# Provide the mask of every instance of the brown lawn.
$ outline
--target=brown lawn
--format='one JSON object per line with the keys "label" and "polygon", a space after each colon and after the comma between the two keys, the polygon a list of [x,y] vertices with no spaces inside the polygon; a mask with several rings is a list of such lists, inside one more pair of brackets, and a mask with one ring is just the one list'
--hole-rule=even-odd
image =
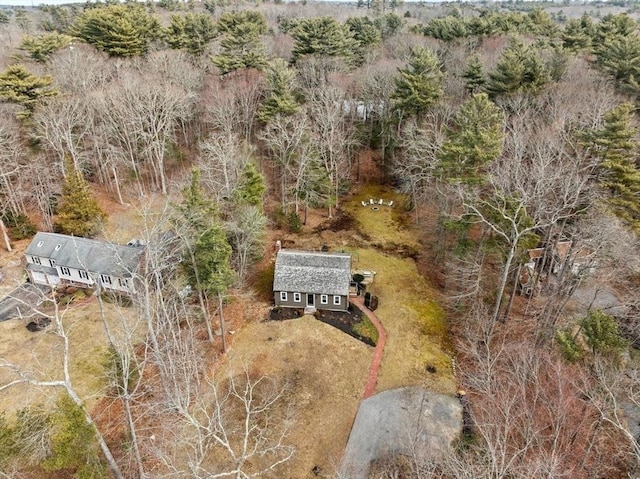
{"label": "brown lawn", "polygon": [[288,441],[296,447],[296,452],[292,460],[284,466],[276,477],[298,478],[315,477],[311,469],[317,466],[324,473],[332,477],[341,458],[364,388],[373,349],[336,329],[309,316],[298,319],[283,321],[255,322],[247,325],[236,334],[224,368],[232,367],[234,371],[241,371],[246,364],[254,375],[259,374],[281,379],[292,385],[287,394],[285,405],[293,409],[294,424]]}

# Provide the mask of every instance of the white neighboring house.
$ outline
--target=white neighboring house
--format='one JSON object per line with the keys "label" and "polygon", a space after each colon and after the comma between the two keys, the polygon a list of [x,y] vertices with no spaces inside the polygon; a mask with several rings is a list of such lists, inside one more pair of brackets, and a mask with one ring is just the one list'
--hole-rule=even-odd
{"label": "white neighboring house", "polygon": [[134,292],[134,276],[138,270],[144,248],[140,246],[121,246],[95,240],[53,233],[38,232],[26,250],[27,271],[32,283],[56,287],[60,285],[71,285],[79,287],[101,289],[118,292],[130,293]]}

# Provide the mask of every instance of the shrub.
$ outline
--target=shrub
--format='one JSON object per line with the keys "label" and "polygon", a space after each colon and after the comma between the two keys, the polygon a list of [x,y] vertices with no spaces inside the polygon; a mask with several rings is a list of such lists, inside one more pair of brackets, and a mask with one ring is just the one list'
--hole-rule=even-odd
{"label": "shrub", "polygon": [[14,240],[20,240],[32,237],[37,232],[37,228],[25,214],[15,214],[8,211],[2,218],[9,231],[10,238]]}
{"label": "shrub", "polygon": [[287,219],[287,224],[288,228],[291,233],[299,233],[302,228],[302,222],[299,215],[293,211],[288,214]]}

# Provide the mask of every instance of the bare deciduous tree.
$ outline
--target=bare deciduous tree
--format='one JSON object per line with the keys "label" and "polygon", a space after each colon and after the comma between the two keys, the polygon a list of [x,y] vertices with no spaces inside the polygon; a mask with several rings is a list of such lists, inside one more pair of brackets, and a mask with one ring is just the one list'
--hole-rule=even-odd
{"label": "bare deciduous tree", "polygon": [[15,385],[25,383],[37,387],[51,387],[62,388],[75,404],[82,412],[86,422],[93,430],[101,450],[113,475],[118,479],[124,479],[124,475],[104,437],[77,391],[70,370],[71,355],[70,350],[70,339],[64,323],[65,309],[60,309],[54,294],[52,299],[43,297],[45,304],[52,307],[53,312],[49,314],[43,311],[37,311],[40,315],[49,317],[54,326],[55,333],[60,339],[62,351],[59,379],[47,380],[39,379],[36,373],[24,370],[3,358],[0,358],[0,367],[12,371],[14,379],[0,386],[0,391],[7,389]]}
{"label": "bare deciduous tree", "polygon": [[236,210],[229,221],[227,222],[225,227],[228,233],[234,252],[233,259],[238,281],[238,286],[242,289],[247,273],[247,269],[252,261],[261,256],[263,249],[267,218],[258,207],[252,206],[245,206]]}
{"label": "bare deciduous tree", "polygon": [[271,121],[262,133],[261,138],[266,144],[275,163],[280,179],[279,191],[281,198],[282,209],[286,212],[288,204],[294,203],[296,213],[299,213],[300,199],[303,195],[304,180],[315,153],[314,148],[310,140],[309,124],[305,115],[300,114],[286,117],[278,116]]}
{"label": "bare deciduous tree", "polygon": [[200,145],[200,155],[198,161],[198,166],[201,173],[202,183],[209,193],[214,195],[219,204],[224,199],[229,200],[236,189],[242,172],[250,157],[250,150],[248,145],[244,144],[237,135],[224,133],[211,133]]}
{"label": "bare deciduous tree", "polygon": [[326,87],[315,91],[308,110],[314,140],[317,146],[319,156],[326,172],[332,192],[328,210],[329,219],[332,217],[332,202],[337,209],[339,205],[340,187],[350,177],[352,154],[356,141],[348,124],[344,109],[345,95],[335,87]]}
{"label": "bare deciduous tree", "polygon": [[67,158],[71,160],[76,171],[84,171],[83,160],[87,157],[84,144],[91,131],[91,122],[87,121],[88,112],[84,100],[80,96],[57,97],[35,112],[33,120],[35,132],[34,137],[40,141],[46,149],[50,149],[61,168]]}
{"label": "bare deciduous tree", "polygon": [[182,426],[176,439],[177,448],[171,451],[172,459],[165,460],[173,474],[186,474],[198,478],[228,478],[245,479],[275,472],[293,456],[295,449],[286,442],[291,423],[287,408],[282,405],[287,391],[276,382],[266,377],[254,378],[246,369],[243,374],[236,376],[232,373],[222,382],[215,378],[206,383],[207,393],[203,391],[190,410],[181,412],[178,424]]}

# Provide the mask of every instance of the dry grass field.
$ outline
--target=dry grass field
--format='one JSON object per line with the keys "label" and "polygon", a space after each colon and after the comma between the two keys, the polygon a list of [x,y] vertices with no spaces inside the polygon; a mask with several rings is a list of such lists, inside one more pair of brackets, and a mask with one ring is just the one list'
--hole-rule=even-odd
{"label": "dry grass field", "polygon": [[294,457],[274,477],[297,479],[316,477],[312,471],[317,466],[325,477],[332,477],[341,458],[365,385],[373,348],[310,316],[298,319],[283,321],[256,322],[247,325],[236,334],[226,362],[220,367],[240,371],[247,364],[253,376],[263,375],[281,380],[290,385],[283,405],[292,409],[293,424],[288,442],[297,448]]}
{"label": "dry grass field", "polygon": [[[104,394],[104,388],[106,384],[104,363],[106,358],[107,342],[103,320],[95,297],[90,297],[72,304],[59,312],[70,342],[70,375],[77,391],[90,407],[98,399]],[[25,322],[17,319],[0,322],[0,358],[17,366],[20,370],[31,378],[41,381],[56,380],[62,379],[62,353],[63,343],[52,325],[43,331],[33,333],[27,330]],[[61,390],[56,388],[37,388],[22,383],[0,392],[0,402],[3,411],[10,415],[21,408],[38,403],[53,404]],[[130,315],[132,311],[109,304],[104,307],[105,320],[113,328],[118,328],[123,315]],[[16,374],[4,368],[0,368],[0,385],[18,378]],[[53,315],[53,309],[44,307],[44,311]]]}

